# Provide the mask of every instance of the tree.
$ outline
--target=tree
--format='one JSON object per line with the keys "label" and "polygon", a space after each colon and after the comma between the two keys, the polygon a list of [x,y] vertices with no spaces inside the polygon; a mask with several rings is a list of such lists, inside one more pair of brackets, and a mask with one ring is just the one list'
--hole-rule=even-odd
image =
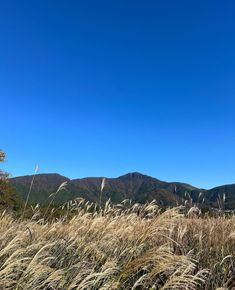
{"label": "tree", "polygon": [[[0,180],[6,180],[6,179],[8,176],[8,174],[4,171],[0,169]],[[4,162],[5,158],[6,154],[5,156],[5,152],[0,149],[0,162]]]}
{"label": "tree", "polygon": [[[7,175],[4,171],[0,169],[0,194],[4,194],[4,193],[8,188],[7,182],[6,181]],[[4,162],[5,158],[5,152],[3,152],[0,148],[0,162]]]}
{"label": "tree", "polygon": [[[12,211],[10,212],[18,212],[18,213],[22,210],[23,206],[22,200],[21,200],[19,196],[15,191],[15,190],[11,185],[8,179],[9,175],[5,171],[0,169],[0,212],[1,210],[5,210],[7,209]],[[0,151],[0,162],[4,162],[5,158],[5,152],[1,150]]]}
{"label": "tree", "polygon": [[3,162],[5,158],[5,154],[0,148],[0,162]]}

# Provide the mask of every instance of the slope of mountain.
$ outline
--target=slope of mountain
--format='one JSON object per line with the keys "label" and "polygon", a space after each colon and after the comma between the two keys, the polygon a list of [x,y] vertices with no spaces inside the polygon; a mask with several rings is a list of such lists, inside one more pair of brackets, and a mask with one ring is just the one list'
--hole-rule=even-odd
{"label": "slope of mountain", "polygon": [[[226,193],[226,202],[225,204],[227,208],[235,208],[235,185],[227,185],[218,187],[208,190],[200,189],[184,183],[176,182],[165,182],[149,176],[134,172],[115,178],[106,178],[105,185],[102,195],[103,204],[109,197],[115,204],[125,199],[131,199],[135,202],[143,203],[155,199],[161,206],[173,206],[180,203],[181,204],[190,197],[195,201],[204,199],[206,205],[216,207],[218,196]],[[61,184],[67,181],[66,189],[61,190],[56,196],[55,200],[55,204],[61,204],[77,197],[81,197],[94,202],[99,202],[101,184],[103,177],[91,177],[71,180],[58,174],[38,174],[35,177],[31,190],[29,201],[32,203],[39,203],[43,204],[48,203],[50,194],[56,192]],[[16,189],[19,194],[25,199],[29,191],[32,182],[33,176],[24,176],[11,179],[11,183]]]}
{"label": "slope of mountain", "polygon": [[235,184],[228,184],[230,185],[225,185],[219,186],[209,190],[207,193],[208,204],[213,207],[217,207],[218,202],[218,198],[221,197],[222,200],[224,195],[225,197],[225,208],[228,209],[235,209]]}
{"label": "slope of mountain", "polygon": [[[192,192],[199,194],[200,190],[189,185],[182,183],[173,182],[171,183],[165,182],[149,176],[134,172],[115,178],[106,178],[105,186],[102,194],[104,203],[109,198],[114,202],[120,202],[125,199],[131,199],[135,202],[139,202],[141,203],[155,199],[163,206],[174,205],[182,201],[185,196],[185,191]],[[67,182],[66,189],[61,190],[57,195],[55,201],[56,204],[61,204],[77,197],[81,197],[94,202],[98,202],[100,195],[100,189],[103,177],[74,179],[72,180],[58,174],[39,174],[36,175],[31,189],[29,201],[32,203],[39,203],[44,204],[48,202],[50,194],[56,192],[59,187],[63,182]],[[22,197],[26,199],[34,176],[22,176],[22,177],[11,178],[11,183]]]}
{"label": "slope of mountain", "polygon": [[[29,201],[32,203],[40,203],[45,204],[48,200],[49,195],[57,190],[60,185],[64,182],[69,181],[69,179],[65,177],[58,174],[39,174],[34,177],[33,175],[29,176],[24,176],[13,178],[10,179],[11,184],[15,187],[16,191],[20,194],[23,199],[26,200],[28,193],[30,192],[30,196]],[[32,186],[31,191],[30,189],[32,183]]]}

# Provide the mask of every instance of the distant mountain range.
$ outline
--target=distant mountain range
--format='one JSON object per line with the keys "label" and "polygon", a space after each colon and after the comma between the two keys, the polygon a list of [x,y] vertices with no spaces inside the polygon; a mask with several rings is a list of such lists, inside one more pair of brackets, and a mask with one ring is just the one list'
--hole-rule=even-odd
{"label": "distant mountain range", "polygon": [[[110,198],[113,203],[118,203],[125,199],[131,199],[135,202],[143,203],[154,199],[162,206],[172,206],[183,203],[191,198],[195,202],[202,203],[204,200],[204,205],[210,207],[218,207],[217,201],[219,196],[226,195],[225,206],[228,209],[235,209],[235,184],[221,186],[208,190],[197,188],[188,184],[177,182],[166,182],[137,172],[133,172],[116,178],[106,178],[102,196],[103,203]],[[98,202],[100,196],[101,184],[104,177],[90,177],[70,180],[69,178],[56,174],[39,174],[35,176],[29,200],[32,203],[46,204],[49,200],[49,195],[55,192],[63,182],[67,182],[66,189],[61,190],[56,196],[55,203],[58,205],[78,197],[81,197],[93,202]],[[20,176],[22,177],[11,178],[10,181],[20,195],[25,199],[29,191],[33,176]]]}

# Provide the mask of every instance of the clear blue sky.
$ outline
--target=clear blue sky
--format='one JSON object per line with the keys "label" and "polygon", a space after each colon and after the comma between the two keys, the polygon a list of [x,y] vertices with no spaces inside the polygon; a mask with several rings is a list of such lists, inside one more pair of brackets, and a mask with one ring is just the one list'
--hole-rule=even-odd
{"label": "clear blue sky", "polygon": [[227,183],[235,183],[235,5],[235,1],[163,0],[127,0],[45,1],[10,1],[0,1],[0,116],[1,126],[0,147],[8,153],[7,160],[3,167],[14,176],[33,173],[35,164],[39,164],[42,172],[57,172],[72,178],[90,176],[104,176],[113,177],[132,171],[138,171],[168,181],[182,181],[206,188]]}

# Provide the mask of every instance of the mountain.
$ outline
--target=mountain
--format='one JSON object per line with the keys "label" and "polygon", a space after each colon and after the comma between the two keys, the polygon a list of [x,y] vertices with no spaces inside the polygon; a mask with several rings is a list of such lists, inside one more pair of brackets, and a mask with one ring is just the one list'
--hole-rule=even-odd
{"label": "mountain", "polygon": [[[207,206],[217,206],[218,195],[222,196],[224,192],[227,198],[226,205],[227,208],[235,208],[235,185],[227,185],[218,187],[208,190],[196,188],[188,184],[177,182],[167,182],[136,172],[132,172],[116,178],[106,178],[104,188],[102,194],[102,198],[103,204],[109,197],[114,203],[118,203],[125,199],[131,199],[135,202],[143,203],[155,199],[161,206],[172,206],[184,203],[185,199],[192,198],[193,202],[204,199]],[[77,197],[82,197],[93,202],[99,202],[102,181],[104,177],[90,177],[70,180],[69,178],[56,174],[38,174],[35,177],[31,190],[29,201],[32,203],[39,203],[44,204],[48,203],[50,194],[56,192],[63,182],[67,182],[66,188],[62,190],[56,195],[55,204],[61,204]],[[25,200],[29,191],[32,182],[33,176],[23,176],[10,179],[10,182]]]}
{"label": "mountain", "polygon": [[[115,178],[106,178],[104,189],[102,195],[102,200],[105,201],[109,198],[116,203],[120,202],[125,199],[132,199],[133,201],[142,203],[156,199],[158,203],[164,206],[175,205],[184,199],[186,191],[195,196],[199,194],[200,190],[187,184],[175,182],[168,183],[149,176],[134,172]],[[48,202],[49,194],[56,192],[59,187],[63,182],[67,182],[66,189],[61,190],[57,195],[55,201],[56,204],[61,204],[77,197],[81,197],[94,202],[99,202],[101,185],[103,177],[91,177],[71,180],[58,174],[38,174],[35,177],[33,182],[29,199],[30,203],[39,203],[44,204]],[[34,176],[23,176],[10,179],[11,184],[15,187],[16,191],[26,200]]]}
{"label": "mountain", "polygon": [[230,210],[235,209],[235,184],[231,184],[227,185],[224,185],[213,188],[207,191],[207,198],[209,202],[209,205],[213,207],[217,207],[218,199],[220,196],[222,199],[224,194],[225,196],[225,208]]}

